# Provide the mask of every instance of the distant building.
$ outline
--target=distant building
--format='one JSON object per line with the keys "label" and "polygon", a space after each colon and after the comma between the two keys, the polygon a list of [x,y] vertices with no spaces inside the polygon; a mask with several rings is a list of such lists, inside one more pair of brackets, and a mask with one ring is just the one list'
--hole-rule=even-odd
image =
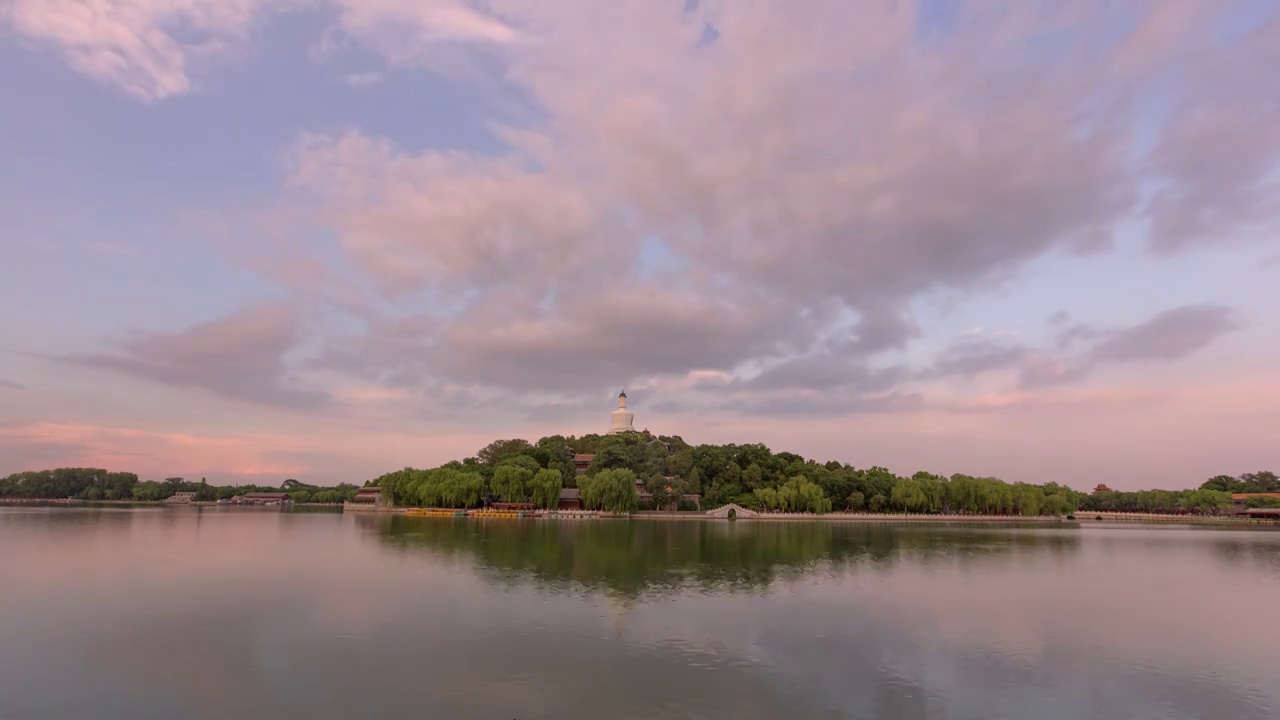
{"label": "distant building", "polygon": [[1112,492],[1112,489],[1105,484],[1099,484],[1093,489],[1093,493]]}
{"label": "distant building", "polygon": [[580,495],[580,491],[576,488],[562,488],[559,495],[558,506],[558,510],[582,510],[582,505]]}
{"label": "distant building", "polygon": [[634,417],[633,413],[627,410],[626,403],[627,396],[625,392],[621,392],[618,398],[618,408],[611,413],[611,424],[608,434],[614,434],[634,431],[633,421]]}
{"label": "distant building", "polygon": [[165,500],[166,503],[171,504],[190,504],[196,501],[195,500],[196,492],[177,492]]}
{"label": "distant building", "polygon": [[290,502],[288,494],[283,492],[252,492],[232,499],[233,504],[256,505],[271,505],[284,504]]}
{"label": "distant building", "polygon": [[1232,500],[1236,502],[1244,502],[1254,498],[1269,498],[1280,499],[1280,493],[1236,493],[1232,495]]}
{"label": "distant building", "polygon": [[1232,493],[1233,508],[1230,510],[1237,514],[1245,513],[1255,517],[1270,517],[1267,513],[1256,514],[1251,510],[1271,510],[1271,508],[1249,508],[1249,500],[1265,498],[1280,500],[1280,493]]}
{"label": "distant building", "polygon": [[[634,432],[634,415],[626,408],[627,396],[625,392],[621,392],[618,397],[618,408],[611,413],[610,434]],[[582,509],[582,503],[578,489],[566,488],[561,491],[559,503],[560,509]],[[574,454],[572,460],[576,476],[582,476],[587,472],[594,458],[593,454]],[[653,496],[646,487],[643,479],[637,478],[635,482],[636,492],[641,502],[652,502]],[[700,509],[700,494],[682,494],[681,499],[692,503]],[[657,438],[650,437],[649,442],[662,444],[670,449],[669,444],[664,443]],[[666,489],[670,497],[672,489],[669,485]],[[649,437],[649,431],[645,430],[644,435]],[[672,482],[675,478],[666,478]]]}
{"label": "distant building", "polygon": [[359,504],[381,505],[385,504],[383,495],[380,487],[366,487],[358,489],[356,494],[351,502]]}

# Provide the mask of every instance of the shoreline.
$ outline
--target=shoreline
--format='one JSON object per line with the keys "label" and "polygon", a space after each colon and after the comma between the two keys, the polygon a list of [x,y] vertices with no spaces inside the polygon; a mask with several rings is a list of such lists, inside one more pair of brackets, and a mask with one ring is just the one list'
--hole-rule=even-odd
{"label": "shoreline", "polygon": [[[624,519],[654,521],[729,521],[725,518],[698,511],[680,512],[645,511],[628,514],[616,514],[597,511],[538,511],[534,513],[501,512],[437,508],[410,508],[347,503],[300,503],[281,506],[233,505],[210,502],[175,503],[119,500],[86,501],[61,499],[0,498],[0,507],[44,507],[86,510],[105,507],[250,509],[255,510],[322,509],[344,514],[396,515],[409,517],[487,520],[611,520]],[[1070,525],[1083,527],[1121,524],[1130,525],[1158,525],[1280,528],[1278,520],[1229,516],[1201,516],[1142,513],[1084,512],[1069,516],[945,515],[896,513],[753,513],[740,515],[733,521],[849,523],[882,524],[987,525]]]}

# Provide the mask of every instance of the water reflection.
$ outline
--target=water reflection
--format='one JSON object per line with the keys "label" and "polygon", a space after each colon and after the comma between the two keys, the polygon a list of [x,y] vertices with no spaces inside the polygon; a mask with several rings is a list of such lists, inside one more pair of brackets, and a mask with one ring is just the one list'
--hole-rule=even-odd
{"label": "water reflection", "polygon": [[0,603],[0,716],[7,720],[84,717],[102,720],[341,719],[359,717],[593,720],[600,718],[843,718],[875,720],[1038,718],[1268,720],[1280,706],[1280,673],[1264,622],[1274,606],[1280,534],[1157,528],[988,527],[669,522],[486,522],[302,513],[174,509],[157,513],[0,513],[0,546],[23,548],[8,563]]}
{"label": "water reflection", "polygon": [[604,590],[629,597],[692,589],[728,593],[753,590],[809,575],[841,575],[859,571],[884,572],[905,559],[923,568],[984,565],[1014,561],[1026,554],[1040,555],[1048,562],[1059,561],[1079,549],[1080,537],[1076,529],[1035,526],[991,529],[786,522],[536,521],[494,520],[490,521],[394,517],[360,517],[360,525],[387,546],[403,551],[470,561],[499,583],[531,583],[549,590]]}

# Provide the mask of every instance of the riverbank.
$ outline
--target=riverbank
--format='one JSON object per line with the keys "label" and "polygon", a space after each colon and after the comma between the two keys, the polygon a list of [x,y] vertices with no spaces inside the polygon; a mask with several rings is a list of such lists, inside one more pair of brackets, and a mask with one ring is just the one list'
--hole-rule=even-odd
{"label": "riverbank", "polygon": [[[370,514],[441,518],[577,520],[614,519],[701,521],[722,521],[728,519],[723,508],[704,512],[643,511],[630,514],[617,514],[599,511],[566,510],[496,513],[492,511],[433,508],[409,508],[361,503],[292,503],[285,505],[235,505],[207,501],[183,503],[132,501],[86,501],[69,499],[0,498],[0,507],[52,507],[80,509],[109,508],[200,508],[274,510],[321,510]],[[1218,516],[1107,512],[1082,512],[1072,516],[1034,516],[883,513],[762,513],[738,508],[734,519],[749,522],[816,522],[823,523],[1008,525],[1013,524],[1117,524],[1209,525],[1244,527],[1280,527],[1280,521],[1236,516]]]}
{"label": "riverbank", "polygon": [[[834,513],[822,514],[800,513],[756,513],[747,511],[734,517],[734,521],[749,522],[790,522],[904,524],[1060,524],[1077,522],[1062,517],[1052,516],[938,515],[895,513]],[[717,522],[728,521],[727,517],[713,515],[709,512],[675,512],[645,511],[628,514],[619,514],[596,511],[541,511],[497,514],[483,511],[433,508],[379,508],[376,512],[398,514],[421,518],[476,519],[585,520],[599,519],[606,520],[697,521]],[[375,511],[367,507],[358,508],[361,513]]]}
{"label": "riverbank", "polygon": [[1100,512],[1081,512],[1076,514],[1077,521],[1083,523],[1165,524],[1174,525],[1239,525],[1280,526],[1280,520],[1234,516],[1177,515],[1148,513]]}
{"label": "riverbank", "polygon": [[[1033,524],[1078,526],[1098,523],[1123,524],[1155,523],[1171,525],[1199,525],[1280,527],[1276,521],[1237,517],[1169,515],[1133,513],[1090,513],[1066,516],[959,515],[892,513],[759,513],[743,509],[733,520],[745,522],[808,522],[831,523],[968,525],[1022,525]],[[479,519],[528,519],[561,520],[623,519],[665,521],[728,521],[726,517],[715,510],[704,512],[677,512],[643,511],[630,514],[618,514],[596,511],[544,511],[495,513],[491,511],[358,506],[349,510],[434,518]]]}

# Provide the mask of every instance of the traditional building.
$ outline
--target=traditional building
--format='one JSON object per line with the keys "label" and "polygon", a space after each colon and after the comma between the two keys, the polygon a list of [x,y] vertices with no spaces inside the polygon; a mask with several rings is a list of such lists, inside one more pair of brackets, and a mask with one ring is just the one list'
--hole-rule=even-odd
{"label": "traditional building", "polygon": [[282,505],[290,502],[289,494],[282,492],[251,492],[240,496],[233,497],[231,501],[234,504],[257,505]]}
{"label": "traditional building", "polygon": [[618,398],[618,408],[611,413],[611,424],[608,434],[614,434],[634,431],[633,422],[634,417],[632,413],[627,410],[626,401],[627,397],[625,392],[621,392]]}
{"label": "traditional building", "polygon": [[557,509],[562,510],[581,510],[582,506],[579,489],[575,488],[562,488],[560,491]]}
{"label": "traditional building", "polygon": [[384,505],[384,498],[380,487],[364,487],[358,489],[356,495],[351,501],[352,503],[373,505]]}

